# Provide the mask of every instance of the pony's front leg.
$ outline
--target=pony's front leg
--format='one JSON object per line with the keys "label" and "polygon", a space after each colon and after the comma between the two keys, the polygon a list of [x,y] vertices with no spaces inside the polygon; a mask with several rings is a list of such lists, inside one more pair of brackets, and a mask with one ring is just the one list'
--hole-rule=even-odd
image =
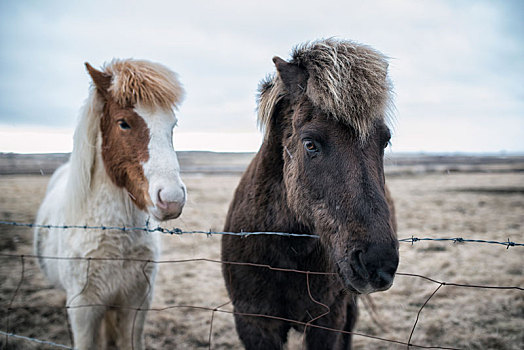
{"label": "pony's front leg", "polygon": [[117,347],[120,349],[140,350],[144,349],[144,336],[143,336],[145,320],[147,315],[147,311],[150,307],[152,298],[148,295],[138,310],[133,308],[123,308],[117,311],[117,317],[118,321],[117,328],[117,332],[119,336],[116,340]]}
{"label": "pony's front leg", "polygon": [[78,297],[75,301],[74,305],[69,306],[68,313],[73,334],[75,349],[84,350],[91,350],[98,349],[97,345],[99,342],[101,323],[107,308],[104,306],[90,306],[90,301],[84,298]]}
{"label": "pony's front leg", "polygon": [[[127,310],[122,310],[118,312],[118,322],[117,331],[119,336],[116,340],[117,348],[120,349],[140,350],[144,349],[144,341],[143,332],[147,311],[142,311],[129,309]],[[148,308],[148,305],[143,305],[142,308]]]}
{"label": "pony's front leg", "polygon": [[134,298],[130,300],[124,295],[120,296],[120,300],[125,302],[123,303],[124,307],[117,309],[117,332],[120,336],[115,340],[119,349],[141,350],[144,349],[144,336],[143,338],[145,320],[147,315],[147,311],[151,306],[153,295],[153,289],[156,273],[156,268],[153,264],[148,266],[144,266],[143,271],[144,275],[147,276],[147,280],[134,287]]}

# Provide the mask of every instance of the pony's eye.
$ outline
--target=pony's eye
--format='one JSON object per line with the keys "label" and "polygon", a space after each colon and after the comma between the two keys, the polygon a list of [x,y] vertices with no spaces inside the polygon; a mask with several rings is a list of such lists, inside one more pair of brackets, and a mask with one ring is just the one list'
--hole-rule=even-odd
{"label": "pony's eye", "polygon": [[318,152],[318,149],[314,141],[310,140],[304,140],[303,143],[305,148],[308,152],[313,153]]}
{"label": "pony's eye", "polygon": [[119,121],[118,119],[118,124],[121,129],[123,130],[127,130],[131,129],[131,127],[125,120],[121,119]]}

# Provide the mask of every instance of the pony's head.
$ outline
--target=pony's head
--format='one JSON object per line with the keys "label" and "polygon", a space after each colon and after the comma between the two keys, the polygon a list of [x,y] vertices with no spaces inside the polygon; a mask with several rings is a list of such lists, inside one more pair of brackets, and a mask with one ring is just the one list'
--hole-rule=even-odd
{"label": "pony's head", "polygon": [[113,60],[99,71],[86,62],[87,70],[92,79],[97,95],[102,106],[98,122],[101,139],[101,155],[107,175],[115,185],[125,189],[136,206],[152,215],[158,220],[166,220],[178,217],[181,213],[186,200],[186,188],[179,176],[179,165],[172,143],[173,129],[177,121],[174,110],[183,97],[183,91],[174,73],[162,65],[145,61],[128,59],[126,60]]}
{"label": "pony's head", "polygon": [[273,58],[277,73],[262,84],[259,102],[259,122],[265,130],[265,142],[279,149],[283,160],[282,172],[288,206],[301,223],[319,235],[322,246],[347,288],[360,294],[387,289],[391,286],[398,263],[398,244],[394,227],[394,219],[387,201],[383,163],[384,150],[391,137],[385,118],[387,114],[391,88],[387,75],[387,63],[383,56],[371,48],[350,42],[328,39],[307,44],[296,48],[289,63],[278,57]]}

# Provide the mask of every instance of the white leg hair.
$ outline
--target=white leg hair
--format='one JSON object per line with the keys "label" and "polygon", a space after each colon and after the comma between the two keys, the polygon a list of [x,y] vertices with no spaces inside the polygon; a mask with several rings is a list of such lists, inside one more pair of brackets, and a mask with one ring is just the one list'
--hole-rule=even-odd
{"label": "white leg hair", "polygon": [[[98,349],[97,344],[100,340],[100,326],[103,319],[106,308],[102,306],[87,306],[83,307],[74,307],[69,309],[68,312],[75,343],[74,345],[75,349],[84,350],[93,350]],[[75,305],[89,305],[89,300],[81,296],[78,296],[75,301]]]}

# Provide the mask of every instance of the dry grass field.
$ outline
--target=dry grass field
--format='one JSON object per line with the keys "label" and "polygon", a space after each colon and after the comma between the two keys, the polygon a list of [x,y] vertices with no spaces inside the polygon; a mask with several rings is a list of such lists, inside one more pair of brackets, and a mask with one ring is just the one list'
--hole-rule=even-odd
{"label": "dry grass field", "polygon": [[[388,177],[388,183],[396,201],[399,237],[457,237],[524,242],[524,172],[499,172],[443,173],[396,175]],[[212,309],[228,302],[219,263],[203,261],[161,263],[155,287],[153,307],[168,309],[149,313],[145,333],[147,349],[207,349],[211,338],[211,349],[240,349],[241,345],[236,334],[232,314],[215,311],[210,335]],[[524,349],[524,292],[520,290],[496,290],[442,286],[423,309],[411,342],[426,346],[446,346],[467,349]],[[524,286],[524,248],[472,243],[431,242],[401,243],[399,272],[424,275],[440,281],[497,286]],[[48,284],[33,258],[11,258],[0,255],[0,330],[8,330],[18,334],[71,346],[64,306],[65,295]],[[398,341],[407,341],[420,308],[439,285],[416,277],[397,276],[393,286],[389,291],[371,295],[373,309],[369,301],[360,303],[360,316],[355,331]],[[162,225],[190,230],[220,230],[240,175],[185,174],[183,178],[188,188],[189,200],[181,218]],[[29,175],[0,176],[0,219],[31,223],[44,193],[49,176]],[[220,259],[220,237],[203,235],[163,236],[161,261],[205,258]],[[0,254],[32,254],[32,233],[30,229],[0,225]],[[407,347],[355,335],[354,349],[403,349]],[[0,348],[17,349],[47,349],[52,347],[9,337],[7,348],[5,337],[0,336]],[[302,349],[301,334],[293,333],[287,349]],[[231,310],[231,304],[226,304],[221,310]],[[7,310],[12,300],[12,310]]]}

